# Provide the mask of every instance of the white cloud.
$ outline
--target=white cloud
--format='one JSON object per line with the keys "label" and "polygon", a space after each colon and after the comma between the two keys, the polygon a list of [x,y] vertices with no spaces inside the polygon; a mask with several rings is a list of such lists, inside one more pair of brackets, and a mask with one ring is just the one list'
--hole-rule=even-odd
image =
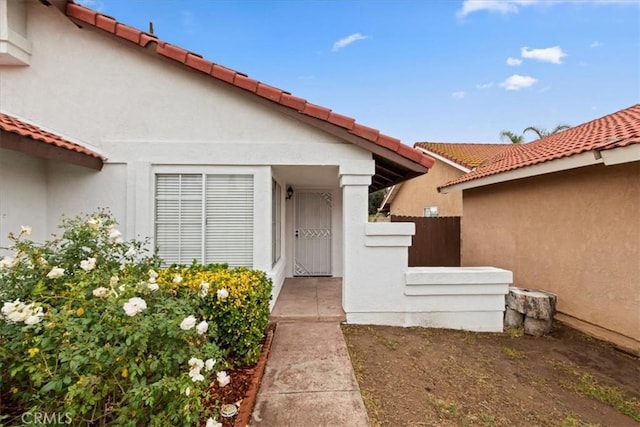
{"label": "white cloud", "polygon": [[568,55],[558,46],[553,47],[540,49],[530,49],[526,47],[521,48],[521,56],[525,58],[538,60],[544,62],[548,62],[556,64],[562,64],[562,59]]}
{"label": "white cloud", "polygon": [[591,49],[592,48],[595,48],[603,46],[603,43],[599,41],[594,41],[594,42],[590,44]]}
{"label": "white cloud", "polygon": [[451,94],[452,97],[456,99],[462,99],[465,97],[466,93],[463,91],[456,91]]}
{"label": "white cloud", "polygon": [[339,40],[335,42],[332,49],[333,51],[337,51],[353,43],[358,41],[367,39],[368,37],[369,36],[365,36],[360,33],[354,33]]}
{"label": "white cloud", "polygon": [[538,0],[464,0],[462,7],[457,13],[458,17],[463,17],[471,13],[481,11],[497,12],[503,14],[518,13],[520,6],[527,6],[536,2]]}
{"label": "white cloud", "polygon": [[506,64],[510,66],[519,66],[521,65],[523,61],[521,59],[509,57],[506,61]]}
{"label": "white cloud", "polygon": [[492,87],[493,87],[493,82],[487,82],[489,83],[477,84],[476,87],[478,89],[488,89]]}
{"label": "white cloud", "polygon": [[501,83],[500,82],[500,87],[501,87],[507,90],[518,90],[529,87],[533,85],[537,82],[537,79],[529,76],[525,76],[514,74]]}
{"label": "white cloud", "polygon": [[558,4],[565,3],[583,4],[590,3],[599,6],[609,6],[613,4],[624,5],[633,5],[638,4],[631,0],[464,0],[462,7],[457,13],[458,18],[462,18],[469,14],[476,12],[485,11],[503,14],[513,14],[517,13],[524,7],[535,5],[550,7]]}

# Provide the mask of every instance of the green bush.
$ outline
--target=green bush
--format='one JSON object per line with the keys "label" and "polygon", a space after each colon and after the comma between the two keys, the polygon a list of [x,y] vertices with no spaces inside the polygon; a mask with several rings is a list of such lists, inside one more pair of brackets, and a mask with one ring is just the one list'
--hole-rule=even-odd
{"label": "green bush", "polygon": [[212,265],[206,266],[195,263],[188,267],[173,266],[162,271],[157,282],[164,288],[181,295],[185,293],[196,293],[201,298],[197,310],[200,315],[217,326],[218,330],[216,341],[220,348],[228,350],[228,356],[236,364],[242,366],[256,364],[261,352],[261,343],[268,324],[269,316],[269,302],[271,297],[272,283],[263,272],[241,268],[230,269],[225,265]]}
{"label": "green bush", "polygon": [[[210,384],[217,378],[220,387],[233,382],[224,370],[233,366],[224,356],[229,354],[245,364],[256,360],[268,317],[270,283],[262,273],[241,269],[230,270],[222,266],[193,266],[183,269],[161,270],[161,261],[147,251],[145,242],[123,240],[111,215],[104,210],[91,215],[62,220],[62,237],[40,245],[29,240],[30,228],[24,226],[19,234],[10,236],[14,256],[0,260],[0,394],[21,405],[22,410],[63,414],[75,425],[110,425],[127,426],[150,425],[198,425],[208,417],[210,426],[215,408],[202,406],[208,400]],[[211,291],[201,297],[200,283],[207,279]],[[185,278],[183,287],[173,281],[179,271]]]}

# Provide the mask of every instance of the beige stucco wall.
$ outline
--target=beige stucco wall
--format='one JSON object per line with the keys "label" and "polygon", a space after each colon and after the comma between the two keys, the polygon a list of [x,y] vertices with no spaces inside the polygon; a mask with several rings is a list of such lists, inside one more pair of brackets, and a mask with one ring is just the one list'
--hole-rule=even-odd
{"label": "beige stucco wall", "polygon": [[614,166],[598,165],[464,191],[464,216],[462,220],[462,263],[466,266],[492,265],[514,271],[514,286],[543,289],[558,293],[558,311],[634,339],[640,342],[640,162]]}
{"label": "beige stucco wall", "polygon": [[438,206],[439,216],[462,216],[462,194],[460,190],[449,194],[438,193],[437,187],[442,185],[462,175],[462,171],[440,161],[436,161],[434,165],[427,174],[418,177],[404,182],[391,204],[391,214],[403,216],[423,216],[423,211],[424,207]]}

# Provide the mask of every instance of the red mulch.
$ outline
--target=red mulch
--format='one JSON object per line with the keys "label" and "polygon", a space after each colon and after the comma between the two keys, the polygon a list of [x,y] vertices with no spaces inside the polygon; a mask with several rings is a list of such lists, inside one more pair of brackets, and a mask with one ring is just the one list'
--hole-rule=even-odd
{"label": "red mulch", "polygon": [[224,404],[236,404],[239,408],[237,413],[234,417],[225,418],[220,415],[215,417],[218,422],[222,423],[223,427],[244,427],[249,424],[252,410],[258,393],[259,385],[263,375],[275,328],[275,324],[270,324],[262,344],[262,350],[260,358],[256,365],[248,368],[230,369],[226,371],[231,379],[230,384],[224,387],[220,387],[216,381],[213,381],[209,390],[210,395],[210,399],[203,403],[217,408]]}
{"label": "red mulch", "polygon": [[[227,370],[227,374],[230,376],[231,380],[230,384],[224,387],[219,387],[217,381],[212,382],[209,392],[212,397],[208,401],[203,403],[207,406],[218,407],[224,404],[231,403],[242,405],[251,384],[256,369],[253,367],[251,368]],[[225,427],[231,427],[235,425],[237,415],[229,418],[224,418],[219,415],[215,417]]]}

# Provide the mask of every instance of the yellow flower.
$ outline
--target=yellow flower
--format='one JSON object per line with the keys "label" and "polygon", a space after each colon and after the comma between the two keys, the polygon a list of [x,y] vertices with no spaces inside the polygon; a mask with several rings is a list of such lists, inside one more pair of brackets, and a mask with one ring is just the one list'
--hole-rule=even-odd
{"label": "yellow flower", "polygon": [[27,350],[27,354],[28,353],[30,357],[33,357],[40,352],[39,348],[35,347],[37,348],[31,348]]}
{"label": "yellow flower", "polygon": [[14,394],[18,393],[19,389],[18,391],[18,388],[14,387],[13,386],[10,390],[12,394]]}
{"label": "yellow flower", "polygon": [[123,378],[127,378],[128,376],[128,370],[126,367],[122,370],[121,375]]}
{"label": "yellow flower", "polygon": [[76,312],[77,316],[82,316],[84,313],[84,309],[85,308],[82,307],[78,308]]}

